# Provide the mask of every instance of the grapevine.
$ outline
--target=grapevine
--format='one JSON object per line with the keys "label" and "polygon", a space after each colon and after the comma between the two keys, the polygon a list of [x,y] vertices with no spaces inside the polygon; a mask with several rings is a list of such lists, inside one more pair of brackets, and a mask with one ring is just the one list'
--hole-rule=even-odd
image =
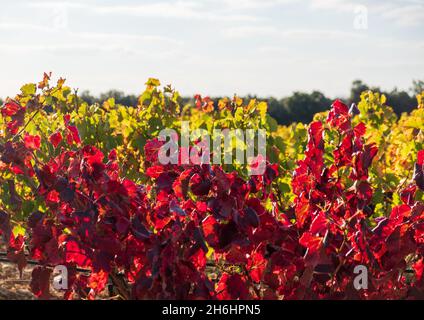
{"label": "grapevine", "polygon": [[[50,286],[51,266],[64,265],[69,271],[69,287],[63,294],[63,299],[96,299],[112,280],[121,299],[242,299],[423,299],[424,221],[424,137],[422,95],[418,97],[418,108],[398,119],[384,97],[378,93],[364,92],[357,106],[347,107],[340,99],[334,102],[329,112],[318,114],[310,125],[295,124],[290,127],[279,127],[267,113],[266,103],[255,101],[246,102],[238,97],[223,99],[215,105],[211,99],[195,96],[195,107],[179,105],[179,93],[169,86],[162,91],[158,79],[149,79],[136,107],[120,106],[111,98],[102,105],[88,105],[60,79],[54,87],[50,85],[50,75],[46,74],[40,83],[25,85],[14,99],[8,98],[1,107],[0,128],[0,232],[8,260],[22,270],[29,262],[36,265],[32,273],[31,290],[39,299],[51,298]],[[166,128],[178,129],[182,120],[189,120],[194,129],[201,128],[211,132],[216,128],[261,128],[268,132],[266,171],[262,176],[247,176],[245,165],[234,163],[230,165],[160,164],[157,155],[164,142],[157,138],[160,130]],[[359,265],[367,266],[370,279],[368,289],[359,291],[354,288],[354,268]]]}

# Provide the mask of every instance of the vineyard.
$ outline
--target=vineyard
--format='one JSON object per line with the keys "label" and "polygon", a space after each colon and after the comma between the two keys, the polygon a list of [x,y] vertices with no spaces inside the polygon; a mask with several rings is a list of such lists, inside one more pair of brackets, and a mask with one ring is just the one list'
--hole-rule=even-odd
{"label": "vineyard", "polygon": [[[33,265],[29,288],[37,299],[50,299],[54,266],[63,265],[68,269],[68,288],[60,293],[62,299],[101,299],[111,296],[121,299],[242,299],[424,299],[424,92],[417,97],[417,109],[399,118],[387,104],[385,95],[370,91],[364,92],[356,105],[348,106],[338,100],[333,103],[329,112],[316,114],[312,123],[281,126],[268,114],[266,103],[254,100],[246,101],[236,96],[215,102],[207,97],[196,96],[194,106],[181,105],[179,93],[170,86],[161,87],[159,80],[149,79],[136,107],[119,105],[111,98],[100,104],[89,105],[60,78],[54,85],[46,73],[41,83],[24,85],[16,97],[7,99],[1,107],[0,124],[0,234],[4,259],[15,265],[20,272]],[[182,121],[190,121],[190,130],[203,129],[212,134],[215,129],[264,129],[267,134],[266,167],[263,176],[249,176],[248,165],[236,162],[223,164],[162,164],[158,159],[158,152],[165,142],[157,138],[165,127],[179,132]],[[362,265],[367,267],[369,280],[367,289],[358,290],[354,288],[355,268]],[[194,140],[188,151],[196,150],[199,141]]]}

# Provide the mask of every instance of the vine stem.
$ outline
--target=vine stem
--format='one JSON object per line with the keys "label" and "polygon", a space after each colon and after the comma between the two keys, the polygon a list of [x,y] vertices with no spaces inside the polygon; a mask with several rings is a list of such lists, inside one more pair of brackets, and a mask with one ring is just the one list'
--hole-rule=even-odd
{"label": "vine stem", "polygon": [[16,134],[12,137],[12,141],[13,141],[23,133],[30,123],[36,116],[40,111],[43,108],[38,108],[31,116],[25,124],[23,128]]}
{"label": "vine stem", "polygon": [[[54,268],[54,266],[52,265],[48,265],[42,264],[34,260],[29,259],[26,261],[28,265],[40,266],[51,267],[49,268]],[[15,264],[14,262],[10,261],[7,257],[7,252],[0,252],[0,262]],[[91,273],[91,271],[87,269],[80,268],[76,268],[76,271],[80,273]],[[28,255],[29,254],[25,254],[26,259]]]}
{"label": "vine stem", "polygon": [[123,283],[121,279],[120,280],[114,272],[111,272],[109,276],[113,284],[117,289],[120,296],[125,300],[130,300],[130,298],[127,289],[125,288]]}

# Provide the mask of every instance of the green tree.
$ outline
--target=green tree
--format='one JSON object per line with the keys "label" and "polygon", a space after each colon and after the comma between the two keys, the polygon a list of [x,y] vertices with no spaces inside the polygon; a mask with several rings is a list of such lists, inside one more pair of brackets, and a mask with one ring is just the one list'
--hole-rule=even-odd
{"label": "green tree", "polygon": [[421,94],[424,90],[424,81],[420,80],[413,80],[413,85],[411,89],[410,89],[414,95],[416,95]]}
{"label": "green tree", "polygon": [[267,101],[269,105],[269,114],[276,119],[278,123],[286,125],[294,122],[309,123],[315,114],[321,112],[328,110],[331,106],[331,99],[327,98],[324,94],[318,91],[311,92],[313,93],[294,92],[293,95],[282,99],[278,102],[272,98]]}

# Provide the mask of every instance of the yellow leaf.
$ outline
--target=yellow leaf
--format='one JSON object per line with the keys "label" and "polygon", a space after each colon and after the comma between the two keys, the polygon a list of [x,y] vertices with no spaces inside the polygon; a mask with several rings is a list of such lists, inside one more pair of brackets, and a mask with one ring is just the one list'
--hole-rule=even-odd
{"label": "yellow leaf", "polygon": [[147,82],[146,81],[146,86],[151,87],[157,87],[161,85],[159,80],[154,78],[149,78]]}
{"label": "yellow leaf", "polygon": [[381,103],[381,104],[385,104],[387,101],[387,99],[385,95],[383,94],[381,97],[381,101],[380,99]]}
{"label": "yellow leaf", "polygon": [[265,118],[267,111],[267,109],[268,107],[266,102],[260,102],[257,107],[259,111],[260,116],[263,120]]}
{"label": "yellow leaf", "polygon": [[234,101],[237,107],[240,107],[243,103],[243,99],[237,96],[234,96]]}
{"label": "yellow leaf", "polygon": [[18,225],[16,225],[13,229],[12,231],[14,236],[17,237],[19,235],[24,236],[26,231],[22,226]]}
{"label": "yellow leaf", "polygon": [[423,93],[417,95],[418,107],[419,108],[424,108],[424,92],[421,92]]}

